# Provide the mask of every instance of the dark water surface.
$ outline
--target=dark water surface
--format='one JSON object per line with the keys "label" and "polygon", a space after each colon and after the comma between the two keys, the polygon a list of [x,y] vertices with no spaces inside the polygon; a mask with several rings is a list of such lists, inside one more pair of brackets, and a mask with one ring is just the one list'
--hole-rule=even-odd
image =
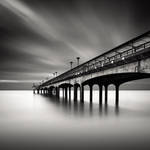
{"label": "dark water surface", "polygon": [[11,149],[38,149],[42,150],[53,149],[51,150],[60,149],[66,149],[70,150],[74,149],[78,150],[83,149],[144,149],[150,149],[150,91],[120,91],[120,105],[119,109],[115,109],[114,104],[114,91],[109,91],[109,95],[108,106],[100,108],[98,104],[98,91],[94,91],[94,98],[92,106],[88,102],[88,91],[85,92],[85,101],[84,105],[79,102],[75,103],[71,101],[66,102],[61,99],[59,101],[54,98],[47,97],[42,95],[33,94],[32,91],[0,91],[0,150]]}

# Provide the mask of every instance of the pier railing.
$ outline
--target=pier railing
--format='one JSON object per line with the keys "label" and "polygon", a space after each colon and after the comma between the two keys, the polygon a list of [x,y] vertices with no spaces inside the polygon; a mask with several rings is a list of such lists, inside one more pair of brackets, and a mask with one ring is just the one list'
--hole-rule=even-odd
{"label": "pier railing", "polygon": [[126,60],[128,60],[144,53],[147,51],[150,51],[149,49],[150,45],[150,31],[144,34],[125,43],[98,56],[76,67],[63,73],[58,76],[43,83],[37,86],[45,86],[59,82],[69,79],[75,78],[78,77],[103,70],[108,69],[112,67],[116,66],[123,63],[126,63]]}

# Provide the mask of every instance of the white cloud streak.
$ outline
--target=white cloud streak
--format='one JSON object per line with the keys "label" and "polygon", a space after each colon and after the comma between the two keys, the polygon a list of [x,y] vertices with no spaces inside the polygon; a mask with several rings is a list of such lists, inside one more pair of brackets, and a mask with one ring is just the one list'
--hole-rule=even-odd
{"label": "white cloud streak", "polygon": [[0,83],[34,83],[41,82],[39,80],[0,80]]}

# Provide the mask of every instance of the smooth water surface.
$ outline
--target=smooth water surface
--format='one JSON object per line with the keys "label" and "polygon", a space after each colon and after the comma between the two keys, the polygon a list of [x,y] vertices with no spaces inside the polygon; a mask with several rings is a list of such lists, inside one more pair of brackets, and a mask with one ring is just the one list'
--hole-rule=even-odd
{"label": "smooth water surface", "polygon": [[79,102],[75,103],[73,101],[65,101],[61,99],[59,100],[42,95],[33,94],[33,91],[0,91],[0,149],[39,149],[43,150],[48,149],[85,149],[133,149],[150,149],[150,91],[120,91],[120,105],[119,109],[115,109],[114,100],[115,95],[114,91],[109,91],[108,102],[108,106],[99,107],[98,102],[98,91],[94,91],[94,97],[92,105],[88,103],[89,99],[89,92],[85,91],[85,101],[84,105]]}

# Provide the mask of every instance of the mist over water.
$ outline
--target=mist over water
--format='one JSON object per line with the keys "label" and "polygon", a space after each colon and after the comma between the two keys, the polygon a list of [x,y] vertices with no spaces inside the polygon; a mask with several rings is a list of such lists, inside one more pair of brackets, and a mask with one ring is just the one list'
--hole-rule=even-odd
{"label": "mist over water", "polygon": [[115,109],[115,91],[109,91],[108,98],[108,106],[103,105],[101,109],[98,104],[98,91],[94,91],[93,105],[89,103],[89,91],[85,91],[85,100],[84,104],[72,101],[64,101],[61,97],[59,101],[53,97],[35,94],[31,91],[0,91],[0,149],[39,149],[43,150],[48,149],[126,149],[149,149],[150,147],[150,91],[120,91],[120,105],[119,109]]}

